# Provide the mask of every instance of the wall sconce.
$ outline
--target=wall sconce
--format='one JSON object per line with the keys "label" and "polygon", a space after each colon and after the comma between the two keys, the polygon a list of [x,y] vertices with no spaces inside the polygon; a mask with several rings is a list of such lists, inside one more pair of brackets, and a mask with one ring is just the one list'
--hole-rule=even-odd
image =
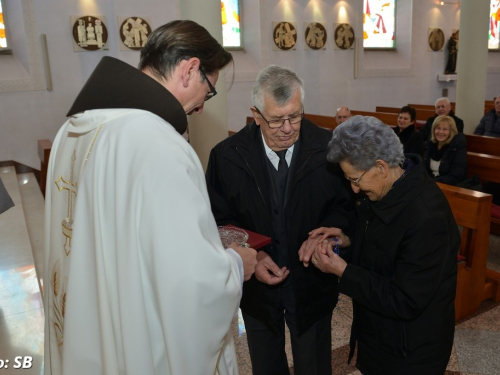
{"label": "wall sconce", "polygon": [[460,1],[438,1],[438,4],[442,6],[446,4],[449,5],[456,5],[460,6]]}

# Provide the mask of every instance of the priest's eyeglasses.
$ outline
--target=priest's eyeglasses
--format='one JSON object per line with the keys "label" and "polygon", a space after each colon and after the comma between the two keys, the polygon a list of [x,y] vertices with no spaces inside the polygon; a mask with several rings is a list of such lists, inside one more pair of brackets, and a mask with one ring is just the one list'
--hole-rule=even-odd
{"label": "priest's eyeglasses", "polygon": [[200,74],[201,74],[203,78],[207,83],[209,87],[210,91],[206,96],[204,100],[207,101],[216,95],[217,95],[217,92],[215,88],[211,83],[204,72],[200,66],[199,68]]}
{"label": "priest's eyeglasses", "polygon": [[302,107],[302,111],[300,114],[291,116],[292,117],[278,119],[274,120],[267,120],[263,115],[260,110],[256,107],[254,107],[262,119],[268,124],[269,128],[273,129],[277,129],[282,127],[284,125],[285,121],[290,121],[288,122],[292,125],[299,123],[300,123],[304,116],[304,110]]}
{"label": "priest's eyeglasses", "polygon": [[351,183],[357,187],[359,187],[360,182],[362,178],[368,171],[368,170],[361,174],[361,176],[356,179],[353,179],[345,175],[344,175],[347,180]]}

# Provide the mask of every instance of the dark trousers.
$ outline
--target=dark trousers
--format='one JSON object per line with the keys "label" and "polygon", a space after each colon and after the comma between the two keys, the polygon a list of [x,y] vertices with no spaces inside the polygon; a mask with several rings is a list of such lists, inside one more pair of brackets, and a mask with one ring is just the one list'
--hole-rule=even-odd
{"label": "dark trousers", "polygon": [[279,332],[275,333],[267,325],[243,312],[249,350],[254,375],[288,375],[289,371],[285,349],[285,320],[290,332],[294,367],[294,375],[332,375],[331,358],[332,349],[331,344],[331,313],[317,322],[299,337],[297,333],[295,304],[292,286],[289,282],[287,286],[279,288],[280,308],[276,313],[275,321],[279,327]]}

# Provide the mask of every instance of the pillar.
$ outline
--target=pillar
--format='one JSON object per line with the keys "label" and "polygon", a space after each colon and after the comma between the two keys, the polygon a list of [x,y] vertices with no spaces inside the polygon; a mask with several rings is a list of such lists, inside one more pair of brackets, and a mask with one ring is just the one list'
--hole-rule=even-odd
{"label": "pillar", "polygon": [[465,121],[464,133],[472,134],[475,128],[484,114],[484,105],[486,89],[488,46],[488,22],[490,6],[490,0],[461,0],[457,73],[456,115]]}
{"label": "pillar", "polygon": [[[219,78],[216,85],[217,95],[205,103],[204,109],[201,115],[194,114],[188,117],[190,142],[200,159],[204,169],[206,169],[210,150],[218,143],[227,137],[228,133],[228,122],[226,91],[226,80],[225,70],[220,72]],[[222,35],[221,4],[220,0],[179,0],[180,16],[181,19],[192,20],[205,27],[218,42],[222,45]]]}

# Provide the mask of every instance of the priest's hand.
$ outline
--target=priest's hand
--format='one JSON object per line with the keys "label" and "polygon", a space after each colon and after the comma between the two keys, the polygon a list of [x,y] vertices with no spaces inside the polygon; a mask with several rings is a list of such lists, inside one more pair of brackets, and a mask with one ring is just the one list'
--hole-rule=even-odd
{"label": "priest's hand", "polygon": [[257,255],[257,260],[258,262],[255,268],[255,275],[258,280],[266,284],[271,285],[275,285],[280,283],[284,281],[288,275],[290,271],[285,267],[279,268],[277,265],[267,253],[263,251],[259,251]]}
{"label": "priest's hand", "polygon": [[243,262],[244,270],[244,279],[245,281],[249,280],[254,273],[255,272],[255,268],[257,264],[257,257],[256,259],[257,252],[253,248],[249,248],[237,245],[234,241],[229,247],[235,250],[240,256]]}

